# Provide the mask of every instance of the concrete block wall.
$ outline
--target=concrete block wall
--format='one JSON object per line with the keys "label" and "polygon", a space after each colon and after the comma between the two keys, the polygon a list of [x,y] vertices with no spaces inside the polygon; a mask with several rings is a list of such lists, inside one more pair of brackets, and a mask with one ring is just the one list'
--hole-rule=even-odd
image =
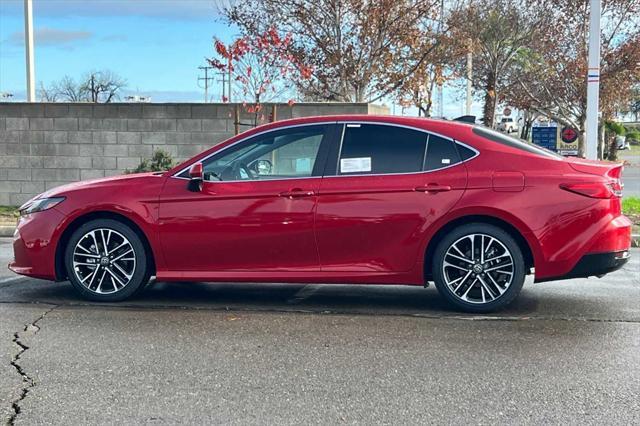
{"label": "concrete block wall", "polygon": [[[134,169],[142,159],[151,157],[154,150],[160,148],[168,152],[178,161],[186,159],[227,139],[235,134],[235,104],[132,104],[0,103],[0,205],[17,205],[46,190],[70,182],[121,174],[127,169]],[[277,120],[315,115],[389,113],[386,108],[363,103],[301,103],[293,105],[277,104],[276,114]],[[254,117],[241,109],[240,123],[251,123]],[[269,114],[271,106],[265,105],[264,116]],[[247,130],[250,126],[241,126],[240,131]]]}

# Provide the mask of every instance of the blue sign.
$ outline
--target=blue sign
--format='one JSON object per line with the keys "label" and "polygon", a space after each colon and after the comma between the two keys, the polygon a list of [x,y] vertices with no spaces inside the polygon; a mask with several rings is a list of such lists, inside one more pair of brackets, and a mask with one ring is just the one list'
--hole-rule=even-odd
{"label": "blue sign", "polygon": [[557,127],[532,127],[532,142],[537,145],[552,151],[557,151]]}

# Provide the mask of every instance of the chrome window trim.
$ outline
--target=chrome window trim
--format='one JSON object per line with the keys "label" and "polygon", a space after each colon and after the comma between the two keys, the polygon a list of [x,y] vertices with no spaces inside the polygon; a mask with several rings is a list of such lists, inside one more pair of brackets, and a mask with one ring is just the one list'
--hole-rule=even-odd
{"label": "chrome window trim", "polygon": [[[210,183],[222,182],[226,183],[241,182],[259,182],[310,179],[333,177],[374,176],[383,176],[408,175],[429,173],[443,170],[454,167],[474,159],[480,155],[480,151],[469,145],[448,136],[443,135],[439,133],[408,125],[378,121],[353,121],[340,120],[336,121],[325,121],[309,123],[296,124],[268,129],[243,138],[217,151],[213,152],[202,159],[198,162],[203,162],[211,157],[252,138],[264,135],[272,132],[301,127],[334,124],[342,125],[342,130],[336,168],[336,174],[330,175],[297,177],[263,180],[244,180],[222,181],[207,181]],[[424,170],[416,172],[388,173],[370,174],[372,173],[357,173],[345,175],[337,174],[339,169],[339,163],[342,150],[342,145],[346,129],[346,124],[367,124],[382,125],[405,128],[437,136],[463,146],[473,151],[475,155],[467,159],[448,166],[432,170]],[[177,176],[188,170],[192,166],[190,165],[181,169],[169,177],[177,179],[191,180],[188,178]],[[425,147],[425,156],[428,147]]]}
{"label": "chrome window trim", "polygon": [[[474,159],[479,156],[480,152],[475,148],[464,143],[458,141],[448,136],[443,135],[439,133],[412,126],[401,124],[372,121],[337,121],[336,124],[342,124],[343,128],[337,161],[336,170],[336,174],[332,175],[323,175],[323,178],[334,177],[369,176],[382,176],[405,175],[409,175],[429,173],[443,170],[454,167]],[[345,124],[366,124],[385,125],[395,127],[399,127],[426,133],[428,137],[425,146],[425,160],[427,154],[428,144],[430,135],[438,136],[444,139],[463,146],[473,151],[475,155],[465,160],[443,167],[431,170],[423,170],[415,172],[381,173],[357,173],[342,175],[344,174],[338,174],[339,168],[340,158],[342,151],[342,146],[347,126]],[[423,161],[423,168],[425,163]]]}

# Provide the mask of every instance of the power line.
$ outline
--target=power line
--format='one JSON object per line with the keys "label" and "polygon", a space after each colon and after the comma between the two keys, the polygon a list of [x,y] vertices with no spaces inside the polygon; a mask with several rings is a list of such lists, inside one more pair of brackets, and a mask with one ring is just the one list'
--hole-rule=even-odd
{"label": "power line", "polygon": [[198,82],[200,81],[204,81],[204,102],[207,103],[209,102],[208,96],[209,82],[214,80],[214,77],[209,77],[208,72],[214,68],[210,66],[199,66],[198,69],[200,70],[204,70],[204,77],[198,77]]}

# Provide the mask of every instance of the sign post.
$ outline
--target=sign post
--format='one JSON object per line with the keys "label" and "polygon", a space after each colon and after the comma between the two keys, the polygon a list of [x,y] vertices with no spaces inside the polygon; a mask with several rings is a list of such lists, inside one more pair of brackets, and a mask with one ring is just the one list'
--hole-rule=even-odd
{"label": "sign post", "polygon": [[600,57],[600,28],[601,0],[590,0],[590,6],[589,46],[588,57],[587,87],[586,131],[585,146],[585,154],[588,159],[597,159],[598,121],[599,97]]}

